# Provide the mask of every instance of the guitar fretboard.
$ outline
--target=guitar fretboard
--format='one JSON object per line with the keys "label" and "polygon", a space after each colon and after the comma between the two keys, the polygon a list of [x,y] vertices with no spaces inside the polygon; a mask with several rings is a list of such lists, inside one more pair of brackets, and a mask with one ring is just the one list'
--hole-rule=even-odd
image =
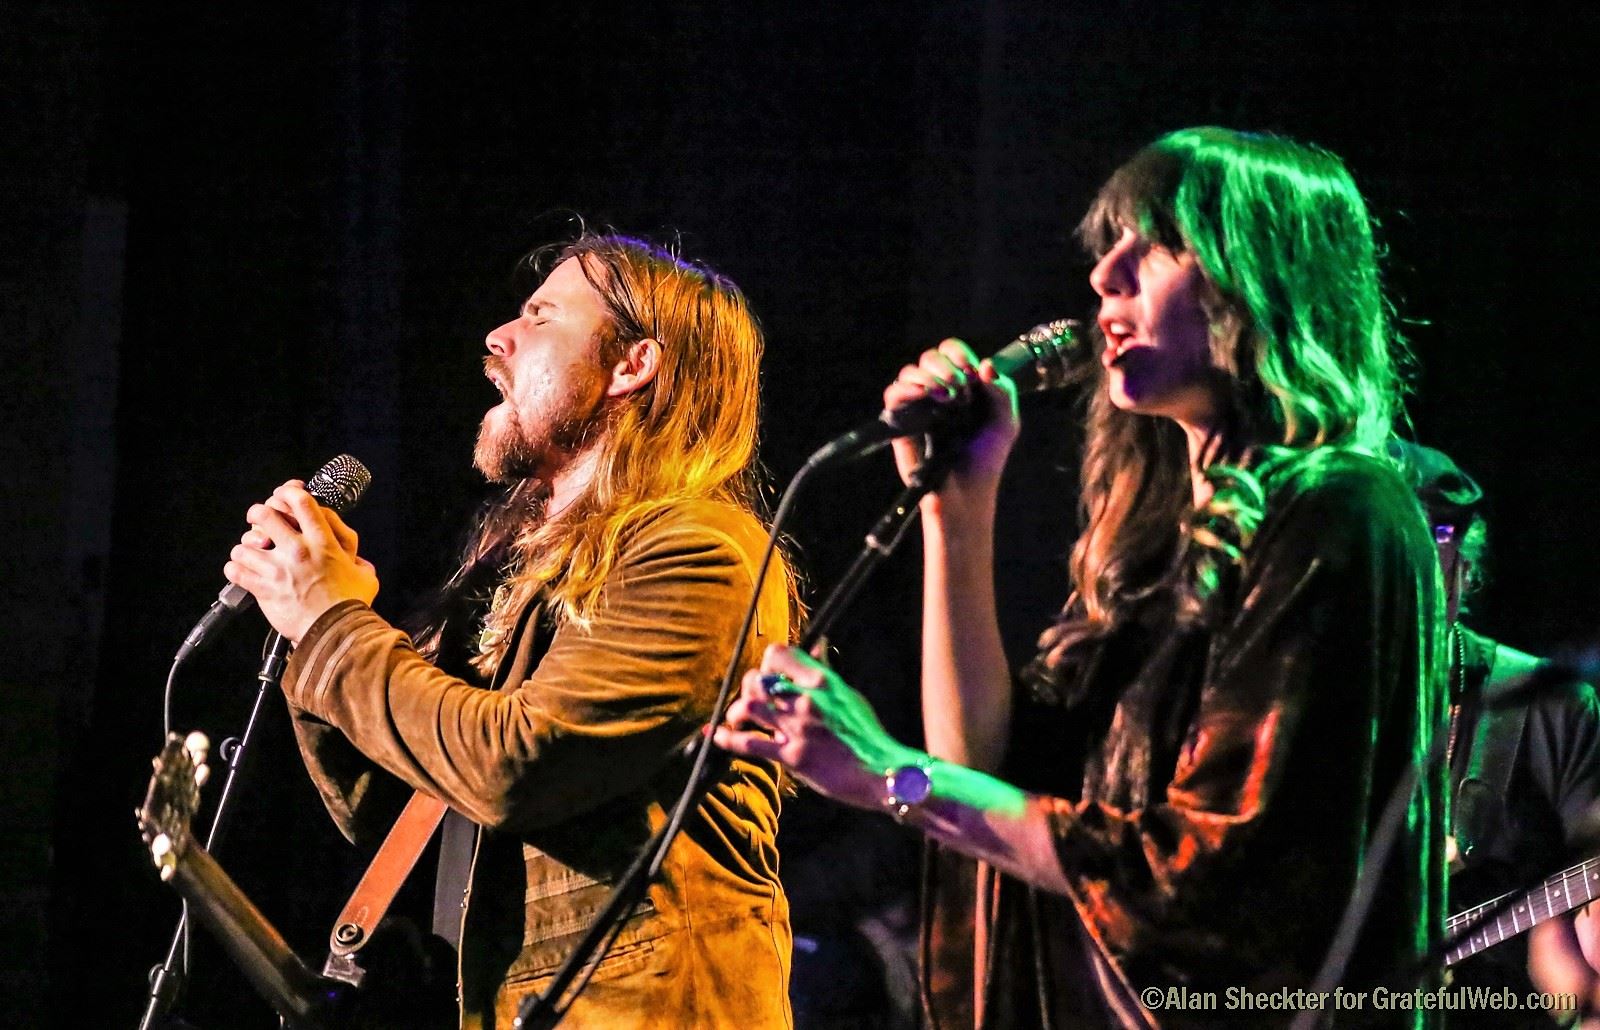
{"label": "guitar fretboard", "polygon": [[[1445,965],[1452,965],[1487,948],[1526,931],[1539,923],[1583,905],[1600,896],[1600,857],[1595,857],[1553,875],[1540,887],[1528,892],[1492,919],[1485,921],[1446,953]],[[1447,939],[1453,939],[1465,928],[1472,925],[1486,913],[1501,906],[1512,894],[1507,894],[1450,917],[1446,929]]]}

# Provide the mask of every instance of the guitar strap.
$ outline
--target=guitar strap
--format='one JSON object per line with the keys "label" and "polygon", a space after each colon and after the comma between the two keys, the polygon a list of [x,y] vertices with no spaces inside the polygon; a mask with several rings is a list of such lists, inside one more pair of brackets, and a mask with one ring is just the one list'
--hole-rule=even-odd
{"label": "guitar strap", "polygon": [[[444,802],[418,789],[408,802],[383,842],[337,919],[331,935],[327,974],[334,975],[350,970],[352,956],[367,944],[448,811]],[[498,690],[522,637],[539,605],[531,604],[525,609],[515,626],[507,652],[507,658],[490,688]]]}
{"label": "guitar strap", "polygon": [[401,886],[416,864],[447,810],[445,803],[421,791],[416,791],[406,805],[338,917],[330,938],[330,951],[335,957],[348,958],[370,941],[374,930],[386,913]]}
{"label": "guitar strap", "polygon": [[[1463,859],[1479,847],[1509,830],[1508,821],[1514,817],[1509,806],[1510,789],[1528,715],[1528,704],[1503,706],[1484,703],[1494,684],[1529,670],[1534,661],[1522,661],[1495,645],[1475,661],[1462,661],[1463,665],[1474,666],[1465,685],[1458,752],[1465,741],[1471,745],[1451,758],[1456,780],[1454,828]],[[1472,644],[1481,648],[1479,641],[1473,639]]]}

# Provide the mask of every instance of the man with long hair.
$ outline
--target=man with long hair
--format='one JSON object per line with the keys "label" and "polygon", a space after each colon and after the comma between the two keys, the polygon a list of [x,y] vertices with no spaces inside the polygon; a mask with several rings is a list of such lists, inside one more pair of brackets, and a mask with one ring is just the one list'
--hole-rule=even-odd
{"label": "man with long hair", "polygon": [[[512,320],[488,335],[485,371],[504,399],[484,416],[474,464],[506,493],[483,519],[449,588],[444,616],[414,640],[372,612],[378,581],[347,526],[293,482],[247,512],[250,526],[224,574],[254,594],[270,622],[296,647],[283,680],[303,755],[332,816],[352,841],[372,836],[395,809],[385,796],[402,784],[448,803],[435,924],[460,950],[460,1002],[464,1026],[509,1028],[522,999],[542,990],[687,781],[683,745],[707,718],[734,643],[764,541],[755,468],[760,333],[739,289],[724,276],[630,237],[586,235],[560,251],[552,270]],[[644,902],[632,914],[562,1025],[786,1027],[789,924],[774,851],[780,791],[772,762],[735,761],[688,820]],[[785,574],[769,579],[745,660],[787,637],[792,612]]]}
{"label": "man with long hair", "polygon": [[[1146,148],[1110,177],[1084,221],[1102,347],[1080,475],[1086,523],[1071,556],[1071,594],[1032,663],[1013,678],[997,633],[991,553],[998,480],[1019,426],[1014,387],[957,340],[926,352],[885,390],[885,405],[966,397],[988,409],[941,489],[922,503],[925,571],[922,689],[927,754],[890,739],[857,693],[803,653],[774,647],[716,737],[735,754],[778,759],[832,797],[890,813],[1004,873],[987,907],[976,1022],[991,1027],[1284,1024],[1293,989],[1311,986],[1360,872],[1378,876],[1375,899],[1342,982],[1353,1003],[1326,1014],[1337,1025],[1425,1023],[1427,1014],[1375,1008],[1377,987],[1405,991],[1429,982],[1420,962],[1439,934],[1443,910],[1443,774],[1435,765],[1412,797],[1397,847],[1380,869],[1366,859],[1382,810],[1443,724],[1444,686],[1436,668],[1443,612],[1436,560],[1418,503],[1383,452],[1400,407],[1399,346],[1380,286],[1371,218],[1347,170],[1335,155],[1277,137],[1206,128],[1174,132]],[[906,444],[896,452],[903,474],[918,458]]]}

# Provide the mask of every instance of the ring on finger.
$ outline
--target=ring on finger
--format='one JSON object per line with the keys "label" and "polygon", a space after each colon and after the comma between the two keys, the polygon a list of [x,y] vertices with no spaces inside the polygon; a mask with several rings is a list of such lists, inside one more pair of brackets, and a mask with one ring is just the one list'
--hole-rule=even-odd
{"label": "ring on finger", "polygon": [[797,696],[801,691],[800,686],[781,673],[770,672],[760,675],[760,683],[764,694],[769,700]]}

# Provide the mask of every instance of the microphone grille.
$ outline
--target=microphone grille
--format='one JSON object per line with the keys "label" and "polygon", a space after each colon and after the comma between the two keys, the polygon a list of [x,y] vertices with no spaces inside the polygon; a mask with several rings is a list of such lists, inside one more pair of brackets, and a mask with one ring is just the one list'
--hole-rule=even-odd
{"label": "microphone grille", "polygon": [[1070,345],[1076,338],[1077,333],[1081,328],[1081,324],[1077,319],[1063,318],[1040,323],[1019,335],[1018,340],[1032,344],[1055,346]]}
{"label": "microphone grille", "polygon": [[1082,377],[1082,363],[1079,359],[1083,353],[1081,333],[1082,326],[1079,320],[1064,318],[1041,323],[1019,335],[1015,342],[1026,347],[1031,356],[1037,376],[1036,388],[1043,391],[1068,386]]}
{"label": "microphone grille", "polygon": [[319,503],[338,512],[343,513],[356,504],[369,486],[372,479],[371,473],[361,461],[348,454],[341,454],[332,459],[319,469],[307,483],[306,489]]}

